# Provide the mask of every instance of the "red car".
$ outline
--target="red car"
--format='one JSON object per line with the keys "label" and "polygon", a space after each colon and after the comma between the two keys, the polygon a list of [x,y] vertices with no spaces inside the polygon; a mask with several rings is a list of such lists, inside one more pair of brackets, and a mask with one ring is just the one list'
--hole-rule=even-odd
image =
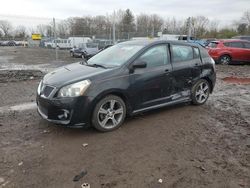
{"label": "red car", "polygon": [[250,43],[249,41],[241,40],[229,39],[231,40],[221,40],[210,42],[210,43],[207,48],[208,50],[209,55],[214,59],[216,63],[221,64],[241,63],[246,62],[250,62]]}

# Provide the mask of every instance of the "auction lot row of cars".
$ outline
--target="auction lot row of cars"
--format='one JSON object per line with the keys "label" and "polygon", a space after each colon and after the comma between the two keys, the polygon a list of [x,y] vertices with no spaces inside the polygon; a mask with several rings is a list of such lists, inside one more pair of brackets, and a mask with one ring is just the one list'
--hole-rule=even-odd
{"label": "auction lot row of cars", "polygon": [[[202,43],[197,43],[203,46],[207,49],[210,56],[214,59],[217,64],[226,64],[224,65],[233,64],[246,63],[250,62],[250,37],[246,36],[237,36],[239,37],[235,37],[232,39],[225,39],[221,40],[213,39],[204,39],[203,38]],[[83,58],[87,60],[101,51],[113,45],[108,45],[101,49],[98,48],[98,44],[92,43],[83,43],[77,48],[72,48],[70,51],[70,56],[73,57],[79,57]],[[198,42],[190,41],[192,43],[196,43]]]}
{"label": "auction lot row of cars", "polygon": [[0,41],[0,46],[27,46],[27,41],[18,41],[12,40],[8,40],[6,41]]}

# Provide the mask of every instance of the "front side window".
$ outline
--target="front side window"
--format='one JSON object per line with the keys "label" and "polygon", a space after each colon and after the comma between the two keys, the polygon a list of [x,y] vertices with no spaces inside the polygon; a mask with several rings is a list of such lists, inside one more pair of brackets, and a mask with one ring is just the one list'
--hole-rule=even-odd
{"label": "front side window", "polygon": [[172,45],[173,61],[175,62],[179,62],[191,60],[193,59],[193,50],[191,46],[174,45],[173,45]]}
{"label": "front side window", "polygon": [[165,65],[169,63],[169,60],[167,50],[167,46],[165,45],[160,45],[153,47],[148,50],[142,55],[137,59],[140,61],[145,61],[147,64],[147,68],[149,68],[154,67],[161,66]]}

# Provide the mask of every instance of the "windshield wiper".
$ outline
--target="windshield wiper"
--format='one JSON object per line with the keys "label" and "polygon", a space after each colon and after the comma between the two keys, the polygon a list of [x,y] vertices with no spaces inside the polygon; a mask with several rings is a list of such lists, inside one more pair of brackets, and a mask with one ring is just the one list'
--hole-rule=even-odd
{"label": "windshield wiper", "polygon": [[100,67],[106,69],[108,68],[100,64],[87,64],[87,66],[98,67]]}

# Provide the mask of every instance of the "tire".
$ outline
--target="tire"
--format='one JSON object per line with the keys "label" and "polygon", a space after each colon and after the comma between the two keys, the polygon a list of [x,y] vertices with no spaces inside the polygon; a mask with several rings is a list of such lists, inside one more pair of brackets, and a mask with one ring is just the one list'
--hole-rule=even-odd
{"label": "tire", "polygon": [[192,97],[192,103],[195,105],[201,105],[205,103],[209,97],[210,92],[211,88],[210,90],[210,85],[208,81],[204,79],[200,79],[192,88],[192,94],[191,99]]}
{"label": "tire", "polygon": [[228,55],[222,55],[219,59],[219,64],[226,65],[232,64],[231,63],[231,57]]}
{"label": "tire", "polygon": [[98,131],[105,132],[111,131],[116,129],[122,125],[126,116],[126,106],[124,102],[120,97],[113,95],[108,95],[99,101],[96,105],[93,112],[92,117],[92,124]]}

